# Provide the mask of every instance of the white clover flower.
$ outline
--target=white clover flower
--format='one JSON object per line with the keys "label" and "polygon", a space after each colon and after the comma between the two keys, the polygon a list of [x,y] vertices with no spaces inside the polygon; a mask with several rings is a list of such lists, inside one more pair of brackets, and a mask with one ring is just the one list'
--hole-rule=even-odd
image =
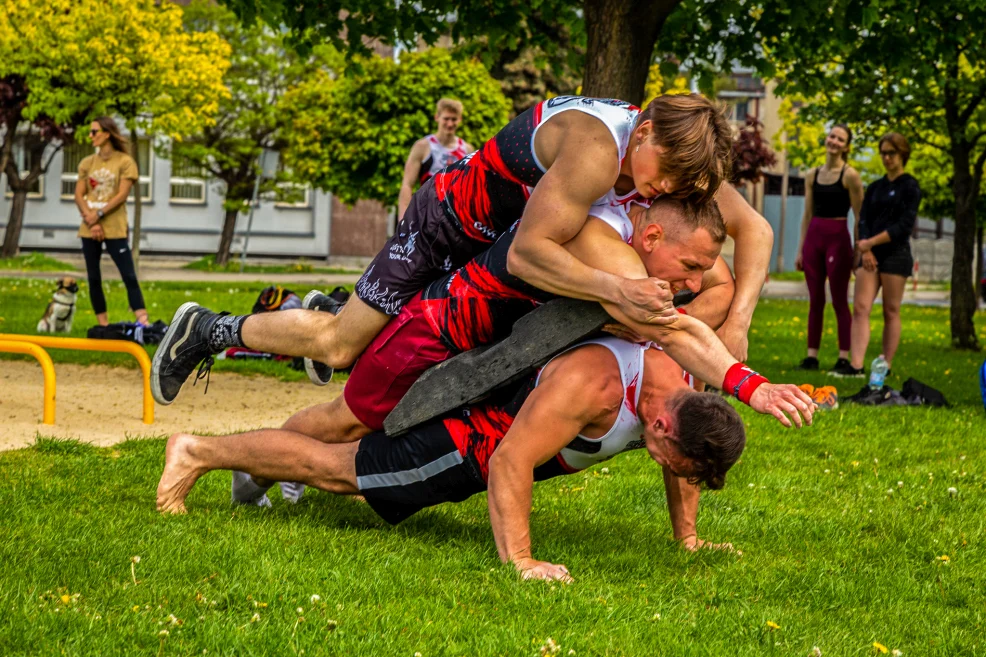
{"label": "white clover flower", "polygon": [[310,602],[313,604],[320,602],[321,600],[320,596],[317,594],[313,594],[310,598]]}
{"label": "white clover flower", "polygon": [[898,649],[894,649],[891,654],[892,654],[892,657],[900,657],[904,656],[902,651]]}
{"label": "white clover flower", "polygon": [[131,557],[131,562],[137,564],[135,563],[139,563],[141,561],[141,557],[136,555]]}
{"label": "white clover flower", "polygon": [[754,483],[750,483],[749,485],[748,483],[748,488],[752,489],[755,488],[755,484]]}
{"label": "white clover flower", "polygon": [[261,618],[259,613],[254,613],[250,620],[251,623],[255,623],[260,621]]}
{"label": "white clover flower", "polygon": [[948,494],[953,497],[957,495],[958,492],[956,487],[949,487],[947,490]]}
{"label": "white clover flower", "polygon": [[607,474],[609,473],[609,469],[608,467],[604,467],[600,469],[601,474]]}
{"label": "white clover flower", "polygon": [[169,631],[165,629],[164,629],[159,632],[159,637],[164,638],[170,635]]}
{"label": "white clover flower", "polygon": [[301,615],[305,612],[304,611],[302,607],[298,607],[295,612],[299,615]]}
{"label": "white clover flower", "polygon": [[888,489],[887,492],[888,495],[893,495],[894,491],[893,489]]}
{"label": "white clover flower", "polygon": [[904,484],[904,482],[902,481],[898,481],[897,483],[897,487],[899,488],[903,488]]}

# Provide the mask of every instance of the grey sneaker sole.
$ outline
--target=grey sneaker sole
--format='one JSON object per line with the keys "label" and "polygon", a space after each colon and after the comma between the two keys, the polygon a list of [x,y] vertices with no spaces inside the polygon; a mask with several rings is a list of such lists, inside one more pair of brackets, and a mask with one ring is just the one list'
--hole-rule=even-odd
{"label": "grey sneaker sole", "polygon": [[179,307],[174,316],[168,330],[159,345],[152,362],[151,375],[150,379],[152,394],[156,402],[162,405],[170,405],[174,400],[167,400],[162,393],[160,386],[160,372],[165,354],[168,354],[177,341],[186,336],[178,336],[178,326],[186,314],[200,305],[194,302],[186,302]]}
{"label": "grey sneaker sole", "polygon": [[840,378],[864,378],[868,375],[864,372],[862,372],[855,374],[847,374],[839,373],[832,371],[828,371],[825,373],[829,376]]}
{"label": "grey sneaker sole", "polygon": [[[304,361],[305,370],[312,383],[319,386],[324,386],[330,383],[334,370],[326,365],[321,363],[317,363],[313,360],[306,357]],[[312,290],[307,294],[303,300],[302,309],[311,310],[310,306],[314,299],[323,294],[318,290]],[[328,377],[325,376],[325,369],[328,369]],[[319,367],[326,368],[319,372]]]}

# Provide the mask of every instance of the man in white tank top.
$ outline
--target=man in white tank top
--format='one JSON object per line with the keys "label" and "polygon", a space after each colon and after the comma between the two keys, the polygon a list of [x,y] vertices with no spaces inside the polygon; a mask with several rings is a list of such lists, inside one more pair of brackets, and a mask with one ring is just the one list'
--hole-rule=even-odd
{"label": "man in white tank top", "polygon": [[362,495],[373,510],[393,525],[422,509],[441,503],[461,501],[488,488],[491,520],[500,559],[514,564],[523,577],[572,581],[565,565],[533,560],[530,548],[529,518],[534,481],[569,474],[630,450],[645,448],[662,469],[674,537],[687,549],[710,547],[732,549],[729,544],[713,545],[698,539],[696,529],[700,483],[714,489],[723,487],[726,474],[745,448],[745,431],[739,414],[721,396],[689,391],[680,367],[663,352],[609,337],[579,345],[546,364],[535,381],[521,382],[518,390],[499,400],[475,404],[395,438],[376,431],[353,443],[325,443],[299,432],[290,419],[283,427],[215,438],[176,433],[168,440],[165,468],[156,494],[160,512],[185,512],[184,501],[198,477],[214,469],[240,469],[253,477],[297,481],[335,494]]}
{"label": "man in white tank top", "polygon": [[462,119],[463,109],[461,101],[443,98],[437,102],[435,118],[437,126],[436,132],[416,141],[409,154],[404,167],[404,173],[398,200],[397,217],[399,223],[411,201],[415,186],[422,184],[447,166],[461,159],[474,150],[466,141],[455,135]]}

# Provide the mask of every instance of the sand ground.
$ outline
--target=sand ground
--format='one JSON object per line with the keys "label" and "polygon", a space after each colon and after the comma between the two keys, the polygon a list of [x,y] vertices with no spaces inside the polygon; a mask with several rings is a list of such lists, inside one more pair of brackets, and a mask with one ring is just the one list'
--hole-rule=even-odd
{"label": "sand ground", "polygon": [[269,377],[240,375],[227,373],[212,373],[208,394],[203,394],[204,381],[193,387],[188,383],[174,404],[167,406],[155,405],[155,422],[146,426],[141,420],[141,383],[139,370],[101,366],[85,366],[55,363],[56,381],[56,413],[54,426],[41,424],[43,384],[41,369],[35,362],[0,361],[0,450],[23,448],[33,443],[37,435],[61,438],[73,438],[99,445],[110,445],[132,437],[158,437],[181,431],[220,434],[280,425],[293,413],[308,406],[332,400],[342,392],[342,385],[333,383],[325,387],[318,387],[306,382],[282,382]]}

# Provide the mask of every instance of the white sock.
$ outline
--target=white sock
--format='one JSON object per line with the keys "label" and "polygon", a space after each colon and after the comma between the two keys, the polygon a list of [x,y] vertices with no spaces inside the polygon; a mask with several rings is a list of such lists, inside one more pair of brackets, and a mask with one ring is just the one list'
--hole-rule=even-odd
{"label": "white sock", "polygon": [[266,493],[269,487],[262,487],[255,483],[250,475],[244,472],[238,471],[233,471],[231,493],[232,502],[237,504],[252,505],[262,507],[270,507],[271,503]]}

